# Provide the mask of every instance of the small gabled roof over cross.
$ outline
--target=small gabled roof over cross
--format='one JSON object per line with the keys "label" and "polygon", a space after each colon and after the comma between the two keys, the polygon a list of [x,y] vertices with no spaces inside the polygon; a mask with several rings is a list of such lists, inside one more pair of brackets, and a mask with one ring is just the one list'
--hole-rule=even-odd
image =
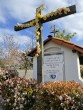
{"label": "small gabled roof over cross", "polygon": [[[59,45],[67,47],[71,49],[72,49],[73,52],[77,52],[82,55],[83,55],[83,47],[69,41],[68,41],[58,38],[50,36],[48,36],[48,37],[44,42],[43,41],[44,45],[51,41]],[[33,48],[29,53],[28,55],[30,56],[34,56],[35,52],[36,52],[36,48]]]}

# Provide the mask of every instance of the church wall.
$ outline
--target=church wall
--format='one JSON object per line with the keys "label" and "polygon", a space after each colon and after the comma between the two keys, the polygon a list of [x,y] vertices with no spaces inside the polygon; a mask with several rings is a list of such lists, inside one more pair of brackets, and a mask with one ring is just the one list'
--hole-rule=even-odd
{"label": "church wall", "polygon": [[[79,57],[77,53],[73,53],[72,50],[72,49],[62,46],[58,45],[51,41],[47,43],[44,47],[44,54],[51,53],[51,54],[54,53],[63,53],[64,60],[63,73],[64,75],[63,80],[70,81],[70,80],[74,80],[80,83],[81,85],[83,82],[83,81],[80,75],[80,66],[78,65],[80,65],[79,61]],[[33,76],[36,80],[37,78],[37,74],[36,76],[37,72],[37,60],[38,59],[34,58],[33,63],[34,64],[33,69]]]}

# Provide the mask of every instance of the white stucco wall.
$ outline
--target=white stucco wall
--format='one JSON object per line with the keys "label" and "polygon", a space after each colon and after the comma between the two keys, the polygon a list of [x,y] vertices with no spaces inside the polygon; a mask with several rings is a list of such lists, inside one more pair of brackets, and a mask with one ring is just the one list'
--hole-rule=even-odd
{"label": "white stucco wall", "polygon": [[[49,53],[59,53],[59,52],[63,53],[64,61],[64,66],[63,73],[64,71],[64,76],[63,80],[69,81],[74,80],[81,84],[83,84],[83,80],[80,75],[79,57],[77,53],[73,53],[72,50],[72,49],[62,46],[58,45],[51,41],[47,43],[44,47],[44,54]],[[34,57],[33,62],[33,78],[36,79],[37,79],[37,58]]]}

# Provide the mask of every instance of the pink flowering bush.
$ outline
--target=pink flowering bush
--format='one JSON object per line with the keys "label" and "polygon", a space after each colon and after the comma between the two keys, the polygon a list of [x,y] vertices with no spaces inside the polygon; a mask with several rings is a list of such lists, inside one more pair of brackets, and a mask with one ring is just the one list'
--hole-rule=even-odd
{"label": "pink flowering bush", "polygon": [[0,69],[0,81],[4,80],[2,81],[4,81],[8,79],[15,78],[13,77],[18,77],[18,72],[15,70],[10,70]]}
{"label": "pink flowering bush", "polygon": [[7,78],[8,71],[4,70],[5,69],[0,69],[0,82],[2,80],[6,80]]}
{"label": "pink flowering bush", "polygon": [[23,78],[19,78],[17,77],[15,78],[9,79],[4,81],[2,80],[1,79],[0,85],[0,89],[1,99],[2,97],[1,103],[4,109],[5,110],[83,110],[83,86],[79,84],[74,81],[64,82],[66,81],[52,82],[37,84],[35,80],[27,79]]}
{"label": "pink flowering bush", "polygon": [[36,82],[31,80],[32,79],[27,79],[27,80],[23,78],[11,78],[13,79],[9,79],[5,81],[2,81],[0,85],[1,87],[1,93],[2,99],[1,103],[4,109],[5,110],[30,110],[31,107],[32,109],[35,103],[35,90]]}
{"label": "pink flowering bush", "polygon": [[49,82],[45,84],[41,84],[40,87],[39,92],[37,96],[36,109],[34,110],[83,110],[83,86],[80,85],[74,81],[70,81],[72,82]]}

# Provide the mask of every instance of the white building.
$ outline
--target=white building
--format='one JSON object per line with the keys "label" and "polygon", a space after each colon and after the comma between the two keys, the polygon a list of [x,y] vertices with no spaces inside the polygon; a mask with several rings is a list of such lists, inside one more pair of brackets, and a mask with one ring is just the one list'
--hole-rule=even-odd
{"label": "white building", "polygon": [[[82,84],[83,84],[83,79],[81,78],[80,69],[80,64],[83,64],[83,47],[77,45],[68,41],[63,40],[58,38],[55,38],[51,36],[47,36],[49,37],[44,41],[44,82],[51,81],[64,81],[62,80],[69,81],[74,80],[79,83]],[[34,57],[33,60],[33,78],[36,79],[37,79],[37,58],[33,56],[36,51],[36,48],[34,48],[29,54],[29,55]]]}

